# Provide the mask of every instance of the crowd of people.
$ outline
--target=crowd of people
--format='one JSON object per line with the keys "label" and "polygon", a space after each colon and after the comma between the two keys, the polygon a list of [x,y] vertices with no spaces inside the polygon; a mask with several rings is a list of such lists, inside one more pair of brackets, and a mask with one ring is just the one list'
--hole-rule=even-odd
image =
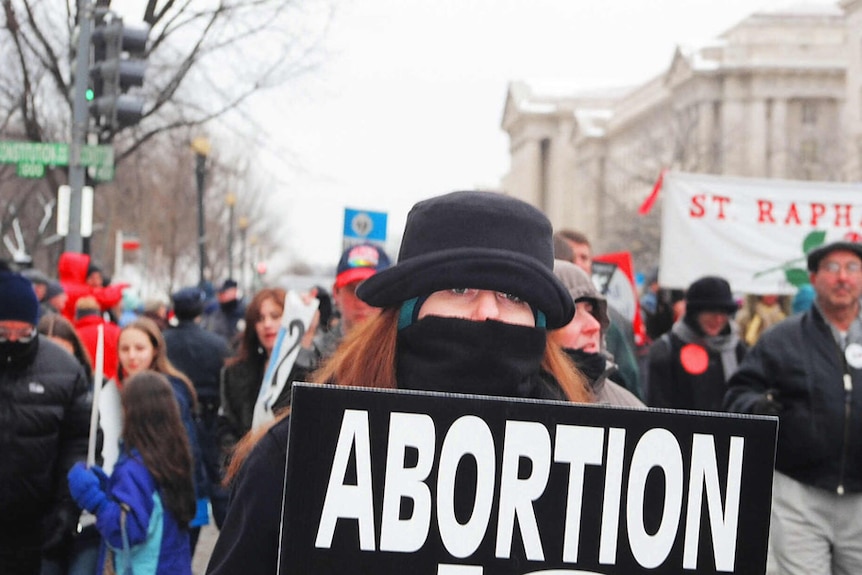
{"label": "crowd of people", "polygon": [[[862,500],[862,438],[856,418],[862,405],[862,244],[836,241],[808,253],[809,286],[794,298],[767,294],[734,294],[728,281],[718,275],[699,278],[684,290],[663,290],[656,272],[647,276],[640,302],[647,344],[635,345],[633,322],[612,306],[592,281],[592,248],[588,237],[573,230],[553,230],[545,214],[521,201],[489,192],[455,192],[417,203],[410,212],[396,263],[376,244],[348,246],[340,258],[331,290],[319,285],[301,297],[318,300],[318,312],[301,339],[288,381],[595,403],[638,409],[657,408],[761,414],[780,418],[770,546],[780,573],[862,573],[862,523],[856,519]],[[229,277],[211,300],[199,286],[180,289],[166,302],[147,302],[132,312],[122,309],[124,284],[113,285],[83,254],[63,254],[55,281],[45,271],[0,269],[0,452],[6,456],[0,468],[0,574],[92,574],[135,567],[135,572],[189,574],[200,527],[213,521],[219,532],[207,573],[276,573],[291,395],[288,383],[272,406],[278,417],[263,424],[254,417],[279,334],[289,292],[273,285],[245,295]]]}

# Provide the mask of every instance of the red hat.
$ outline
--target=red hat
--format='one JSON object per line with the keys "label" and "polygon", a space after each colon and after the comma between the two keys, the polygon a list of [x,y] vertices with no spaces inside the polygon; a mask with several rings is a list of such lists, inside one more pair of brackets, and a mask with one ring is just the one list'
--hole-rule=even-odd
{"label": "red hat", "polygon": [[377,246],[370,244],[359,244],[348,248],[343,253],[338,264],[335,287],[340,288],[351,283],[364,280],[389,267],[390,261],[386,253]]}

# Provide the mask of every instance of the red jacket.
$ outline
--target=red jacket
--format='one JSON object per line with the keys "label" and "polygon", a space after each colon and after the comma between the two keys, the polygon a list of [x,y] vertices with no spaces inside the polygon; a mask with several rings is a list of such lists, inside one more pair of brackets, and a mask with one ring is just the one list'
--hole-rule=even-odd
{"label": "red jacket", "polygon": [[116,377],[118,369],[118,342],[121,329],[117,324],[103,320],[99,315],[87,315],[75,322],[75,328],[90,356],[93,366],[93,374],[97,368],[95,364],[98,335],[98,325],[104,325],[104,360],[103,373],[106,381]]}
{"label": "red jacket", "polygon": [[130,285],[126,283],[113,284],[103,288],[94,288],[86,284],[86,273],[90,263],[90,255],[71,252],[64,252],[60,257],[58,263],[58,279],[69,297],[64,310],[59,310],[68,319],[74,322],[75,312],[75,304],[80,297],[91,295],[96,299],[103,311],[107,311],[121,302],[123,290]]}

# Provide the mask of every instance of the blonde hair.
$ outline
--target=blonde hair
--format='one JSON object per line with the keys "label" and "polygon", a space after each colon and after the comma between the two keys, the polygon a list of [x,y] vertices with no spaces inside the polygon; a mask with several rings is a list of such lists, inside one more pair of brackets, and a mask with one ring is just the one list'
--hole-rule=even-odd
{"label": "blonde hair", "polygon": [[91,296],[83,296],[78,299],[75,304],[75,309],[78,310],[101,311],[101,309],[95,297]]}

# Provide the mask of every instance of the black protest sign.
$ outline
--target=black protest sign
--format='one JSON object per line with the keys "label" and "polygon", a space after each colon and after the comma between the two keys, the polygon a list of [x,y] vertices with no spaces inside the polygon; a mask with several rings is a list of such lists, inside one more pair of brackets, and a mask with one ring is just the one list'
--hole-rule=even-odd
{"label": "black protest sign", "polygon": [[294,387],[288,453],[280,574],[334,574],[497,575],[618,573],[635,574],[715,573],[762,574],[765,570],[777,419],[718,414],[628,409],[546,402],[383,390],[366,390],[301,384]]}
{"label": "black protest sign", "polygon": [[617,265],[611,262],[593,261],[592,266],[592,274],[591,278],[594,284],[602,295],[607,294],[612,278],[618,267]]}

